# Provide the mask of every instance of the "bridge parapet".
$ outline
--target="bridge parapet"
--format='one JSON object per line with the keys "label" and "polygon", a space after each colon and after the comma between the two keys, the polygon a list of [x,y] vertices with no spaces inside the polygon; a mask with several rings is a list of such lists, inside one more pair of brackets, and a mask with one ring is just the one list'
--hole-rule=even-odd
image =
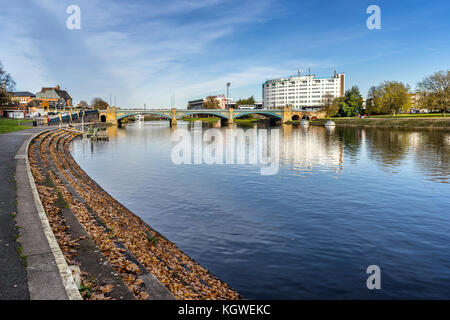
{"label": "bridge parapet", "polygon": [[113,108],[108,107],[106,110],[100,110],[98,111],[99,115],[99,121],[101,122],[105,122],[117,125],[118,123],[117,112],[117,108],[113,107]]}
{"label": "bridge parapet", "polygon": [[171,125],[177,125],[177,120],[181,120],[183,117],[198,114],[216,116],[232,124],[234,119],[243,117],[249,115],[256,114],[263,115],[271,119],[280,119],[283,123],[294,120],[298,120],[306,117],[310,120],[314,118],[321,118],[325,117],[325,112],[310,112],[294,109],[290,106],[287,106],[281,109],[254,109],[250,110],[232,109],[180,109],[173,108],[171,109],[149,109],[145,110],[139,109],[125,109],[119,110],[116,108],[109,108],[106,110],[99,110],[99,118],[101,122],[107,122],[113,124],[118,124],[121,119],[127,118],[136,115],[140,115],[149,114],[166,118],[171,121]]}

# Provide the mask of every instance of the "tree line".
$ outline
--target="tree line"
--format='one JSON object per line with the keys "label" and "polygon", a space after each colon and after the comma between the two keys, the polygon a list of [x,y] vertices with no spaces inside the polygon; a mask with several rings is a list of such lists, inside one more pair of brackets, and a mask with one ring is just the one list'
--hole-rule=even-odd
{"label": "tree line", "polygon": [[[339,116],[340,117],[352,117],[357,115],[372,114],[388,114],[395,115],[407,111],[412,107],[410,86],[398,81],[385,81],[376,86],[372,86],[369,90],[365,107],[363,103],[363,98],[357,86],[355,86],[345,92],[344,97],[335,98],[331,95],[325,95],[323,98],[323,109],[329,117]],[[422,109],[439,110],[444,115],[450,108],[450,70],[445,71],[440,71],[426,77],[417,84],[416,96],[418,104]]]}

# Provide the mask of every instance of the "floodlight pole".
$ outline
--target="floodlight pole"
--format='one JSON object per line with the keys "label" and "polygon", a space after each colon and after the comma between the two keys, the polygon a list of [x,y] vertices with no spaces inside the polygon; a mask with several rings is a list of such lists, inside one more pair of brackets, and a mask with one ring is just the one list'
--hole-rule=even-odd
{"label": "floodlight pole", "polygon": [[229,91],[231,84],[229,81],[227,84],[227,109],[229,109]]}

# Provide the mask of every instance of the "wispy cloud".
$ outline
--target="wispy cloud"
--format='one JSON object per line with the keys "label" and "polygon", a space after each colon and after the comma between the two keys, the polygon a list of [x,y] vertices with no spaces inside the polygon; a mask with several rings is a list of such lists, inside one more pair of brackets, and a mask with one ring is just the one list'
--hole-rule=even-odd
{"label": "wispy cloud", "polygon": [[[340,67],[338,71],[352,71],[356,74],[361,63],[382,60],[385,68],[387,59],[394,59],[396,53],[407,47],[413,52],[420,45],[420,51],[445,52],[446,44],[436,45],[438,39],[424,43],[408,38],[412,31],[403,29],[387,21],[382,32],[369,32],[365,26],[365,7],[342,0],[336,2],[265,0],[85,0],[40,0],[14,1],[0,0],[0,59],[15,79],[20,90],[38,91],[43,86],[59,84],[68,89],[76,100],[89,100],[96,96],[108,98],[110,93],[118,98],[119,105],[160,107],[169,104],[171,94],[176,94],[177,106],[183,107],[189,99],[215,93],[223,93],[226,82],[232,81],[233,94],[261,96],[261,83],[268,78],[293,74],[297,68],[314,68],[313,73],[330,73],[335,66]],[[81,7],[81,30],[67,30],[66,25],[66,7],[75,3]],[[414,34],[420,33],[422,29],[416,27]]]}
{"label": "wispy cloud", "polygon": [[[240,31],[243,26],[264,20],[271,4],[270,0],[253,1],[213,0],[138,1],[125,3],[121,1],[78,1],[82,16],[82,27],[80,31],[70,31],[65,29],[66,7],[72,3],[68,1],[44,0],[35,0],[28,3],[28,11],[32,10],[37,17],[30,16],[20,24],[20,29],[15,22],[25,9],[24,5],[16,7],[7,14],[11,17],[0,23],[13,26],[18,32],[2,32],[2,37],[6,37],[7,41],[3,42],[2,55],[10,70],[15,71],[15,76],[21,88],[29,87],[36,90],[41,86],[55,82],[62,83],[67,87],[73,87],[72,93],[84,99],[90,99],[90,95],[99,94],[105,96],[110,90],[115,95],[119,95],[124,103],[133,104],[147,103],[156,106],[164,102],[171,91],[178,90],[170,86],[176,83],[183,88],[192,84],[194,80],[187,77],[177,77],[184,81],[177,81],[175,74],[189,74],[192,69],[190,63],[194,63],[206,55],[209,46]],[[155,91],[156,87],[171,89],[167,92]],[[179,99],[187,99],[187,96],[180,95]],[[204,79],[199,78],[199,83],[205,83]],[[214,88],[204,88],[208,91],[218,89]],[[211,80],[211,84],[219,82]]]}

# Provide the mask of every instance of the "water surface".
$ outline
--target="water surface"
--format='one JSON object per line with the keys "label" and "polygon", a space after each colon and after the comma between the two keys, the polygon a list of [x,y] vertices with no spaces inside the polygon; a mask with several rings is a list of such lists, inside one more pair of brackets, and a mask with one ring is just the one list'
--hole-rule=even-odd
{"label": "water surface", "polygon": [[[435,299],[450,298],[450,131],[414,131],[379,129],[337,128],[330,130],[320,127],[301,128],[289,125],[280,126],[280,167],[276,175],[261,175],[260,165],[174,164],[170,155],[174,144],[171,140],[172,130],[166,122],[133,123],[124,128],[109,128],[110,142],[92,142],[88,140],[74,141],[72,154],[81,167],[109,193],[177,245],[185,252],[247,298],[270,299],[430,298]],[[367,290],[368,265],[378,265],[381,269],[381,290]],[[191,124],[180,122],[178,128],[195,131]]]}

